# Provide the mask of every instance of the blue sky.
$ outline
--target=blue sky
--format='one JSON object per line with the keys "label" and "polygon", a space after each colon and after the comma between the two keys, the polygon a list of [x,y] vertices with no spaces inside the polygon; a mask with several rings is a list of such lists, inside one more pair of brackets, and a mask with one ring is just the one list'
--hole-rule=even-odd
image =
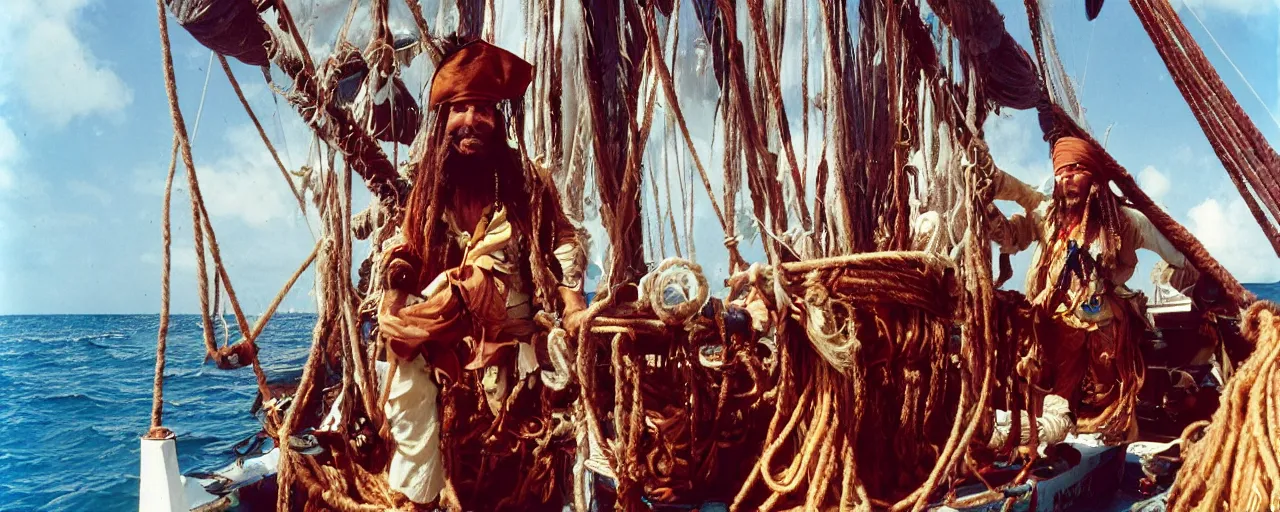
{"label": "blue sky", "polygon": [[[0,313],[153,313],[160,305],[160,210],[172,132],[162,78],[155,6],[148,2],[10,0],[0,15]],[[1280,264],[1241,202],[1127,2],[1108,1],[1098,21],[1087,22],[1077,1],[1059,1],[1052,11],[1061,55],[1080,92],[1091,128],[1100,136],[1110,126],[1108,148],[1172,214],[1201,238],[1212,253],[1244,281],[1280,281]],[[194,148],[201,184],[238,295],[249,314],[261,312],[316,240],[214,60]],[[1252,119],[1275,145],[1280,131],[1267,109],[1280,114],[1280,8],[1275,0],[1185,0],[1176,2],[1188,26]],[[1050,175],[1047,150],[1031,113],[1009,112],[986,127],[997,164],[1025,180],[1037,183]],[[277,104],[256,68],[232,66],[290,169],[307,162],[310,135],[283,100]],[[173,311],[197,312],[189,205],[181,169],[175,182]],[[210,54],[170,22],[181,103],[189,125],[195,121]],[[724,260],[718,227],[708,216],[698,188],[694,200],[699,260]],[[1015,38],[1029,46],[1026,18],[1021,1],[997,1]],[[503,12],[498,43],[520,48],[519,12]],[[313,311],[309,274],[281,307]],[[320,0],[311,10],[299,9],[298,17],[339,15],[346,2]],[[688,10],[681,24],[681,54],[692,55],[697,42]],[[712,109],[706,101],[682,101],[688,118],[709,119]],[[714,175],[718,160],[705,132],[694,137]],[[1260,102],[1208,38],[1211,32],[1260,96]],[[783,89],[798,90],[794,63],[784,66]],[[1145,281],[1154,257],[1145,253],[1135,281]],[[413,68],[410,87],[420,86],[429,72],[421,66]],[[1195,12],[1208,28],[1208,33],[1189,14]]]}

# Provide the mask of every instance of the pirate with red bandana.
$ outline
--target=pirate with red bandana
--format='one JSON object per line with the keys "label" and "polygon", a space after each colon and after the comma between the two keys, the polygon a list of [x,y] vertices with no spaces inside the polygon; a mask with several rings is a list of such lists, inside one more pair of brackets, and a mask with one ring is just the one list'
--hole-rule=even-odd
{"label": "pirate with red bandana", "polygon": [[997,224],[992,236],[1005,254],[1019,252],[1038,242],[1024,292],[1033,306],[1044,315],[1038,337],[1046,353],[1043,383],[1050,393],[1066,398],[1077,418],[1077,430],[1082,433],[1100,433],[1107,442],[1131,441],[1137,434],[1135,406],[1145,371],[1138,345],[1148,326],[1144,295],[1126,288],[1138,262],[1137,249],[1155,251],[1175,272],[1174,285],[1194,283],[1196,272],[1184,257],[1141,212],[1123,205],[1108,186],[1100,149],[1084,139],[1063,136],[1053,145],[1054,187],[1052,196],[1047,196],[1001,171],[995,176],[996,199],[1018,202],[1026,211]]}

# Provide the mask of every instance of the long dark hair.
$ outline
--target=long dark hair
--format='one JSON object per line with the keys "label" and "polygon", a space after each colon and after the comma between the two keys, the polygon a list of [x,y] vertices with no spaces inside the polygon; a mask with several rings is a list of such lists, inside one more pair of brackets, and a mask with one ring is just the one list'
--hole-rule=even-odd
{"label": "long dark hair", "polygon": [[[471,179],[459,173],[488,169],[497,174],[499,200],[505,208],[513,229],[512,247],[517,251],[514,261],[519,261],[536,288],[535,298],[544,309],[553,309],[559,298],[556,292],[558,262],[549,258],[552,230],[549,223],[557,213],[558,203],[548,182],[537,175],[533,164],[524,155],[522,143],[513,149],[506,139],[520,140],[522,112],[519,100],[500,104],[495,116],[494,138],[479,157],[463,157],[454,151],[452,137],[445,129],[448,117],[447,104],[433,109],[428,118],[429,127],[423,157],[416,162],[411,176],[413,183],[403,219],[402,232],[409,250],[421,261],[416,284],[419,289],[447,268],[450,250],[441,228],[443,209],[452,200],[444,194],[460,181]],[[486,187],[476,192],[489,194]]]}
{"label": "long dark hair", "polygon": [[[429,131],[424,155],[412,171],[413,186],[408,199],[402,229],[406,243],[413,253],[422,258],[421,279],[430,279],[444,269],[444,252],[437,244],[441,242],[443,233],[437,229],[443,212],[440,207],[449,205],[453,199],[444,193],[461,186],[475,188],[478,183],[492,183],[487,178],[496,174],[499,201],[505,206],[517,240],[529,235],[531,229],[530,188],[520,153],[506,143],[507,130],[506,113],[499,110],[495,116],[495,131],[481,155],[462,156],[454,150],[453,137],[444,129],[448,119],[448,105],[441,105],[433,110],[429,118]],[[487,195],[491,193],[489,188],[479,188],[474,192]]]}
{"label": "long dark hair", "polygon": [[[1083,233],[1082,251],[1087,250],[1095,242],[1102,242],[1101,253],[1094,268],[1103,279],[1110,280],[1110,273],[1116,263],[1116,255],[1123,241],[1119,238],[1121,220],[1119,213],[1120,199],[1110,190],[1109,181],[1098,179],[1091,185],[1083,202],[1080,223]],[[1063,187],[1055,186],[1053,193],[1053,201],[1047,213],[1047,218],[1051,228],[1048,233],[1040,233],[1055,238],[1067,235],[1061,231],[1071,223],[1071,212],[1068,207]],[[1043,280],[1043,273],[1050,271],[1052,260],[1055,256],[1052,251],[1054,239],[1041,240],[1042,248],[1033,270]],[[1060,276],[1049,276],[1048,286],[1056,286]]]}

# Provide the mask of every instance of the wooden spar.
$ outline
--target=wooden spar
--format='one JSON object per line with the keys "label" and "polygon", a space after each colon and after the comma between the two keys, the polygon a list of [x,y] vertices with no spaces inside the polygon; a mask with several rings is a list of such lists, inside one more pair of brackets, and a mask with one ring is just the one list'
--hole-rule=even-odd
{"label": "wooden spar", "polygon": [[[405,186],[392,163],[374,138],[359,128],[350,111],[338,105],[329,88],[320,83],[305,49],[298,46],[296,37],[292,37],[292,21],[287,24],[290,34],[283,34],[274,27],[270,32],[272,37],[268,51],[269,58],[293,81],[293,90],[285,96],[311,128],[332,147],[341,151],[343,157],[364,180],[367,187],[383,204],[397,207],[406,199]],[[287,20],[291,18],[287,10],[281,9],[280,16]]]}
{"label": "wooden spar", "polygon": [[486,5],[485,0],[457,0],[456,3],[459,17],[457,30],[457,34],[464,40],[476,39],[481,38],[486,16]]}

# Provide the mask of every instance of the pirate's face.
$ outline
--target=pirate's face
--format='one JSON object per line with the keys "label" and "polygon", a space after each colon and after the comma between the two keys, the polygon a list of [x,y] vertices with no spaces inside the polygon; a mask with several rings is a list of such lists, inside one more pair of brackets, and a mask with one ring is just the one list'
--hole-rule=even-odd
{"label": "pirate's face", "polygon": [[446,126],[446,133],[452,137],[454,150],[463,155],[474,155],[483,151],[486,143],[493,139],[493,135],[496,125],[496,108],[494,104],[489,102],[470,102],[464,101],[449,105],[448,118]]}
{"label": "pirate's face", "polygon": [[1055,173],[1055,184],[1069,204],[1078,204],[1087,196],[1093,181],[1092,172],[1086,167],[1080,164],[1071,164],[1058,169]]}

